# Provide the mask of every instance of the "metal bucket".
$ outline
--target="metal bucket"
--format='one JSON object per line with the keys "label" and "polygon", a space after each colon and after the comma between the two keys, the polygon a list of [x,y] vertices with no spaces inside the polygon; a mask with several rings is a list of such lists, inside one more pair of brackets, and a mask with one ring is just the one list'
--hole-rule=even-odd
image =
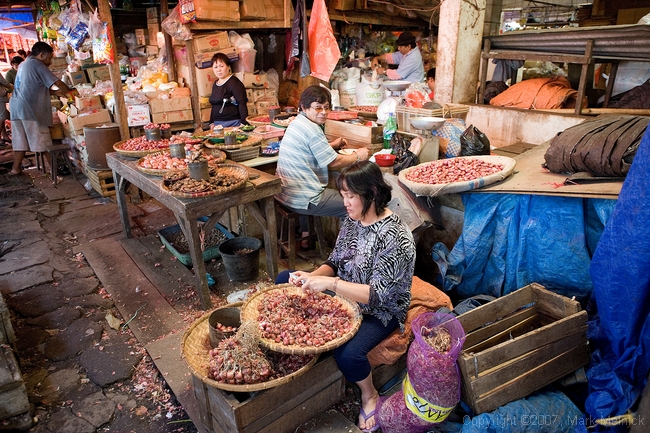
{"label": "metal bucket", "polygon": [[209,180],[210,176],[209,175],[209,167],[207,161],[201,161],[197,162],[191,162],[187,164],[190,177],[195,180]]}
{"label": "metal bucket", "polygon": [[161,130],[158,128],[153,128],[151,129],[145,129],[145,133],[147,140],[152,141],[157,141],[161,140]]}
{"label": "metal bucket", "polygon": [[90,124],[83,127],[88,157],[87,166],[94,170],[109,170],[106,158],[106,153],[114,152],[113,145],[121,140],[119,125],[115,123],[106,123],[102,124]]}
{"label": "metal bucket", "polygon": [[[208,321],[209,325],[209,335],[210,343],[213,348],[218,346],[218,344],[222,339],[227,338],[235,334],[241,323],[240,318],[240,308],[236,307],[225,307],[216,309],[209,317]],[[219,324],[224,325],[235,329],[231,331],[227,331],[218,329]]]}

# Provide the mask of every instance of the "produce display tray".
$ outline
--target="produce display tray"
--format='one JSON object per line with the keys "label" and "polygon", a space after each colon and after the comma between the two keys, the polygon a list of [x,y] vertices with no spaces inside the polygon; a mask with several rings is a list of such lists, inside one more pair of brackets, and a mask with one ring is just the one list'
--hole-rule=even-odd
{"label": "produce display tray", "polygon": [[[171,243],[169,239],[173,235],[181,231],[180,225],[176,224],[162,229],[158,231],[158,235],[164,246],[186,266],[192,266],[192,260],[189,253],[180,253]],[[220,244],[217,244],[206,248],[203,252],[203,256],[204,262],[221,257],[218,248]],[[228,240],[235,237],[229,230],[217,222],[215,228],[224,234]],[[206,217],[202,217],[197,220],[205,223],[209,219]]]}
{"label": "produce display tray", "polygon": [[251,147],[240,148],[242,149],[227,150],[223,151],[226,153],[228,159],[235,162],[239,162],[244,161],[258,157],[260,153],[261,146],[249,146]]}

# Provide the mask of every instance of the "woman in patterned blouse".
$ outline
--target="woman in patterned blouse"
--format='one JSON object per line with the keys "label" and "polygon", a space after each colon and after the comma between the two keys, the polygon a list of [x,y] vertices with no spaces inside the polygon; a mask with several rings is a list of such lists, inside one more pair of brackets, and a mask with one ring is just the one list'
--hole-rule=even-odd
{"label": "woman in patterned blouse", "polygon": [[361,391],[361,412],[359,418],[359,427],[365,431],[374,431],[378,429],[374,415],[379,395],[372,382],[371,367],[366,354],[398,328],[403,329],[411,297],[410,289],[414,270],[415,256],[415,242],[410,231],[397,215],[386,207],[391,198],[391,187],[386,183],[378,166],[374,162],[360,161],[343,170],[337,180],[337,186],[343,198],[348,215],[344,220],[333,251],[326,262],[311,273],[300,271],[294,272],[290,278],[287,271],[280,274],[276,282],[289,282],[302,287],[305,292],[333,291],[357,302],[363,315],[363,320],[359,330],[351,340],[336,349],[334,353],[338,366],[348,381],[357,383]]}

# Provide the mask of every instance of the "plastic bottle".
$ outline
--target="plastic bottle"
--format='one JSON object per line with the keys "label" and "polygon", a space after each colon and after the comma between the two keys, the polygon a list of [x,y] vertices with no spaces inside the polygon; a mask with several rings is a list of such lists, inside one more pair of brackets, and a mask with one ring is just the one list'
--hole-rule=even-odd
{"label": "plastic bottle", "polygon": [[388,117],[385,122],[383,128],[383,149],[391,149],[391,140],[397,129],[397,124],[394,112],[390,112]]}

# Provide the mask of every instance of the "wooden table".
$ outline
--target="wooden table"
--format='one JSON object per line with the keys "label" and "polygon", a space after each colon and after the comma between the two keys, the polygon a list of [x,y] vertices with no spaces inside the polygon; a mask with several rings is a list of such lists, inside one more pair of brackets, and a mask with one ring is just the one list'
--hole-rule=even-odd
{"label": "wooden table", "polygon": [[[128,181],[148,194],[173,212],[188,241],[198,291],[204,310],[211,307],[210,295],[200,242],[197,218],[204,216],[210,217],[204,226],[207,230],[211,230],[227,210],[238,205],[244,205],[261,225],[263,230],[268,273],[271,278],[276,278],[278,258],[276,222],[273,195],[281,191],[281,183],[279,178],[247,166],[250,179],[244,187],[222,194],[191,199],[175,197],[161,189],[161,177],[144,174],[136,166],[137,161],[115,152],[106,155],[108,166],[112,169],[118,207],[125,236],[128,238],[132,237],[125,192]],[[206,237],[210,234],[206,232]]]}

